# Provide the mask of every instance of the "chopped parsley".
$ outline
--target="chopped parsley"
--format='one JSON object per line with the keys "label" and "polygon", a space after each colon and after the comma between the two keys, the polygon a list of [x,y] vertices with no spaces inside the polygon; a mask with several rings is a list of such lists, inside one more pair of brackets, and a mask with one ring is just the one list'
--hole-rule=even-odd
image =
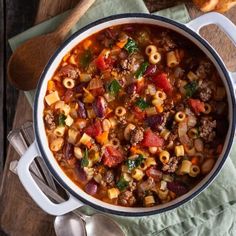
{"label": "chopped parsley", "polygon": [[149,105],[143,98],[139,98],[136,102],[135,105],[137,106],[142,110],[144,110],[149,107]]}
{"label": "chopped parsley", "polygon": [[64,126],[65,125],[65,121],[67,117],[63,114],[60,114],[58,117],[58,122],[59,126]]}
{"label": "chopped parsley", "polygon": [[80,65],[85,68],[88,66],[92,59],[92,55],[90,50],[87,50],[81,55],[80,60]]}
{"label": "chopped parsley", "polygon": [[81,168],[87,167],[89,163],[88,156],[88,149],[86,148],[84,152],[83,157],[81,161]]}
{"label": "chopped parsley", "polygon": [[142,63],[141,65],[136,72],[135,75],[136,78],[139,79],[141,78],[149,65],[149,63],[147,62]]}
{"label": "chopped parsley", "polygon": [[129,170],[131,170],[139,166],[140,166],[144,159],[143,155],[139,154],[139,156],[135,159],[129,159],[126,161],[126,165],[127,165]]}
{"label": "chopped parsley", "polygon": [[114,80],[111,80],[113,81],[109,84],[108,89],[109,93],[114,96],[118,94],[120,89],[121,89],[121,85],[119,83],[115,78]]}
{"label": "chopped parsley", "polygon": [[197,83],[196,81],[192,81],[190,82],[184,86],[185,92],[186,97],[189,98],[193,96],[196,92],[198,88]]}
{"label": "chopped parsley", "polygon": [[136,51],[138,51],[138,48],[136,42],[134,40],[129,38],[127,42],[124,47],[128,52],[130,54]]}
{"label": "chopped parsley", "polygon": [[125,190],[128,186],[129,184],[124,178],[122,175],[119,180],[116,184],[117,188],[121,191]]}

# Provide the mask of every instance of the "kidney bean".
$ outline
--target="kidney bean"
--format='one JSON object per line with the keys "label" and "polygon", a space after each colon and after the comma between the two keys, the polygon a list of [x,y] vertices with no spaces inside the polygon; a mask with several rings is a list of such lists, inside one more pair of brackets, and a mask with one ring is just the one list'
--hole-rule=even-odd
{"label": "kidney bean", "polygon": [[98,116],[96,117],[103,118],[105,116],[106,108],[107,108],[107,104],[104,98],[105,97],[100,96],[96,98],[92,105],[93,108],[95,113]]}
{"label": "kidney bean", "polygon": [[157,66],[155,65],[149,65],[146,70],[144,74],[144,76],[150,76],[155,74],[157,70]]}
{"label": "kidney bean", "polygon": [[77,93],[83,93],[84,92],[83,88],[86,88],[88,86],[88,82],[81,82],[83,83],[79,83],[79,84],[75,86],[74,91]]}
{"label": "kidney bean", "polygon": [[137,89],[137,85],[134,83],[129,84],[126,88],[126,92],[131,95],[135,93],[136,93]]}
{"label": "kidney bean", "polygon": [[85,192],[86,192],[91,195],[93,195],[97,193],[98,186],[96,182],[94,180],[90,180],[85,186]]}
{"label": "kidney bean", "polygon": [[76,172],[78,177],[80,181],[84,182],[87,181],[87,175],[83,168],[82,169],[79,162],[77,165],[77,171]]}
{"label": "kidney bean", "polygon": [[156,115],[150,116],[146,118],[146,121],[150,127],[154,130],[158,130],[158,127],[163,123],[164,119],[162,115],[158,114]]}
{"label": "kidney bean", "polygon": [[83,119],[87,118],[87,115],[85,107],[83,102],[79,101],[77,102],[78,104],[78,114],[80,118],[85,118]]}
{"label": "kidney bean", "polygon": [[175,193],[176,193],[176,195],[180,196],[186,193],[187,193],[188,190],[187,189],[182,183],[176,182],[168,182],[167,184],[167,188],[171,191]]}
{"label": "kidney bean", "polygon": [[66,158],[67,160],[72,158],[73,150],[73,145],[67,142],[64,146],[63,151],[65,156],[65,160]]}

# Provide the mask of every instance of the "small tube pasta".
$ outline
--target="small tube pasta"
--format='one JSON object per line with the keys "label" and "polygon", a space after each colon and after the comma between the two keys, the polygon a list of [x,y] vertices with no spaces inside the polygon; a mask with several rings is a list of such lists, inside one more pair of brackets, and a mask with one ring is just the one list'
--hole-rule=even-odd
{"label": "small tube pasta", "polygon": [[64,107],[65,103],[64,101],[57,101],[55,104],[55,109],[62,109],[60,108]]}
{"label": "small tube pasta", "polygon": [[170,153],[169,152],[164,150],[165,151],[161,151],[159,155],[159,157],[160,161],[164,164],[168,163],[170,158]]}
{"label": "small tube pasta", "polygon": [[152,64],[158,64],[156,63],[160,62],[161,58],[161,54],[158,52],[156,52],[149,55],[149,62]]}
{"label": "small tube pasta", "polygon": [[151,154],[155,154],[157,152],[158,148],[156,147],[149,147],[149,151]]}
{"label": "small tube pasta", "polygon": [[75,84],[75,81],[73,79],[69,78],[65,78],[63,81],[63,84],[65,88],[70,89],[74,88]]}
{"label": "small tube pasta", "polygon": [[146,55],[148,55],[148,56],[152,54],[157,52],[157,49],[155,45],[148,45],[145,50]]}
{"label": "small tube pasta", "polygon": [[205,114],[209,114],[212,110],[211,105],[207,103],[205,103],[204,106],[205,110],[202,112]]}
{"label": "small tube pasta", "polygon": [[131,178],[130,174],[126,173],[123,173],[123,176],[124,180],[128,182],[132,181],[132,176]]}
{"label": "small tube pasta", "polygon": [[160,134],[161,137],[165,139],[163,140],[167,140],[170,134],[170,131],[167,129],[163,129]]}
{"label": "small tube pasta", "polygon": [[111,123],[108,119],[104,119],[102,122],[103,131],[109,131],[111,127]]}
{"label": "small tube pasta", "polygon": [[165,191],[167,188],[167,182],[163,180],[161,180],[160,190],[161,190]]}
{"label": "small tube pasta", "polygon": [[60,126],[56,127],[56,128],[53,133],[57,136],[60,137],[62,137],[64,135],[65,131],[65,126]]}
{"label": "small tube pasta", "polygon": [[114,128],[117,124],[117,120],[116,119],[111,117],[112,118],[107,119],[110,121],[111,127],[112,128]]}
{"label": "small tube pasta", "polygon": [[90,136],[85,133],[84,133],[81,138],[80,137],[79,143],[86,145],[87,146],[90,142],[91,144],[91,140],[92,138]]}
{"label": "small tube pasta", "polygon": [[195,147],[193,147],[191,148],[186,145],[184,148],[185,152],[190,156],[194,156],[196,153]]}
{"label": "small tube pasta", "polygon": [[192,177],[196,177],[200,172],[200,169],[198,165],[192,165],[190,169],[189,175]]}
{"label": "small tube pasta", "polygon": [[172,176],[164,174],[162,177],[163,180],[167,182],[173,182],[174,178]]}
{"label": "small tube pasta", "polygon": [[69,115],[67,115],[67,118],[65,120],[65,124],[70,127],[73,123],[74,122],[73,118]]}
{"label": "small tube pasta", "polygon": [[147,157],[149,158],[146,158],[145,163],[146,167],[148,168],[149,167],[157,164],[155,158],[151,157]]}
{"label": "small tube pasta", "polygon": [[165,100],[166,98],[167,97],[165,92],[161,91],[157,91],[154,96],[155,99],[158,99]]}
{"label": "small tube pasta", "polygon": [[175,116],[175,121],[180,122],[184,121],[186,117],[185,113],[181,111],[180,111],[176,113]]}
{"label": "small tube pasta", "polygon": [[74,147],[74,154],[77,159],[82,159],[83,155],[81,149],[78,147]]}
{"label": "small tube pasta", "polygon": [[56,152],[60,150],[61,150],[62,146],[63,148],[64,143],[64,139],[60,137],[55,139],[51,142],[50,147],[51,151]]}
{"label": "small tube pasta", "polygon": [[135,168],[132,172],[132,177],[137,180],[139,181],[143,178],[144,174],[142,170],[136,168],[136,170]]}
{"label": "small tube pasta", "polygon": [[57,91],[55,91],[51,93],[46,96],[45,95],[45,100],[46,102],[49,106],[56,102],[60,100],[60,98]]}
{"label": "small tube pasta", "polygon": [[127,125],[124,131],[124,137],[127,141],[128,140],[130,139],[130,135],[131,131],[135,129],[136,127],[136,126],[130,123],[130,124]]}
{"label": "small tube pasta", "polygon": [[198,130],[195,128],[191,128],[188,132],[188,136],[193,139],[196,139],[198,136]]}
{"label": "small tube pasta", "polygon": [[70,106],[66,104],[63,104],[65,105],[61,107],[60,110],[63,114],[67,116],[69,114],[70,110]]}
{"label": "small tube pasta", "polygon": [[146,196],[144,199],[144,205],[147,206],[151,206],[155,204],[155,200],[153,196],[151,194],[150,196]]}
{"label": "small tube pasta", "polygon": [[179,63],[179,62],[174,51],[171,51],[166,54],[167,64],[168,67],[172,68],[178,65]]}
{"label": "small tube pasta", "polygon": [[175,146],[175,154],[178,158],[180,156],[184,156],[184,149],[183,145],[177,145],[179,146]]}
{"label": "small tube pasta", "polygon": [[159,98],[155,98],[152,100],[152,104],[157,107],[157,106],[161,106],[163,104],[163,100]]}
{"label": "small tube pasta", "polygon": [[126,113],[126,109],[122,106],[118,106],[115,110],[115,114],[119,117],[124,116]]}
{"label": "small tube pasta", "polygon": [[119,189],[117,188],[111,188],[107,190],[108,198],[110,199],[114,199],[118,197],[120,193]]}
{"label": "small tube pasta", "polygon": [[198,138],[194,140],[194,145],[195,149],[199,152],[202,152],[204,148],[204,144],[201,138]]}
{"label": "small tube pasta", "polygon": [[164,190],[158,190],[158,197],[162,200],[168,199],[167,198],[169,191],[167,188],[166,190],[162,191]]}
{"label": "small tube pasta", "polygon": [[93,109],[87,109],[87,112],[88,118],[92,119],[96,117],[96,115]]}
{"label": "small tube pasta", "polygon": [[198,77],[194,72],[190,71],[189,71],[187,75],[188,79],[191,81],[197,80],[198,78]]}
{"label": "small tube pasta", "polygon": [[191,169],[192,164],[191,161],[187,160],[183,160],[180,167],[179,172],[182,174],[189,174]]}
{"label": "small tube pasta", "polygon": [[115,138],[113,138],[110,140],[110,144],[114,147],[116,148],[120,146],[120,143],[119,139]]}
{"label": "small tube pasta", "polygon": [[76,143],[79,132],[77,130],[73,129],[69,129],[68,132],[68,137],[67,141],[72,144],[75,144]]}

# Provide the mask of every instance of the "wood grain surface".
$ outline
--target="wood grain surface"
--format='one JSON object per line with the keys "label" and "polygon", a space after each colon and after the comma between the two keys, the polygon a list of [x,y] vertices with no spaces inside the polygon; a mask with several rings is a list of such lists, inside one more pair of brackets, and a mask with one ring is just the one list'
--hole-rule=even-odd
{"label": "wood grain surface", "polygon": [[[16,176],[8,171],[9,165],[11,161],[19,158],[15,151],[10,147],[8,151],[7,159],[4,171],[2,184],[0,191],[0,225],[5,232],[7,234],[11,236],[30,236],[34,235],[39,236],[50,236],[55,235],[53,227],[53,221],[54,217],[48,215],[38,208],[25,191]],[[224,59],[229,68],[236,68],[236,51],[229,41],[219,29],[213,25],[203,30],[203,36],[207,38],[217,49]],[[35,24],[41,22],[49,18],[74,6],[77,2],[77,0],[59,0],[55,1],[45,0],[40,0],[38,11]],[[20,93],[13,127],[18,127],[32,117],[32,112],[23,94]],[[148,0],[148,5],[153,11],[164,8],[173,4],[181,1],[162,1]],[[192,4],[188,3],[187,4],[188,9],[192,18],[194,18],[201,14]],[[236,13],[235,15],[236,8],[232,8],[226,15],[228,17],[236,24]]]}

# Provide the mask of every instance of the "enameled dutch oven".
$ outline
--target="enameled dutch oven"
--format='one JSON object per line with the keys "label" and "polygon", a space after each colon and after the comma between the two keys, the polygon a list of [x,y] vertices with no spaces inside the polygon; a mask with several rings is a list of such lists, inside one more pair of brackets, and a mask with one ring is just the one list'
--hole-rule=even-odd
{"label": "enameled dutch oven", "polygon": [[[212,46],[199,35],[199,31],[204,25],[214,24],[218,25],[229,37],[236,46],[236,26],[223,15],[216,13],[209,13],[198,18],[185,25],[176,22],[162,17],[145,14],[124,14],[112,16],[94,22],[83,28],[74,34],[57,50],[48,63],[41,77],[37,87],[34,105],[34,129],[36,138],[34,142],[20,160],[17,168],[19,177],[26,190],[38,205],[46,212],[53,215],[60,215],[69,212],[86,204],[102,211],[114,214],[128,216],[142,216],[164,212],[175,208],[187,202],[192,199],[209,186],[209,185],[221,170],[225,161],[227,158],[231,148],[234,136],[236,119],[234,85],[236,78],[236,74],[227,70],[224,63]],[[128,23],[141,23],[155,25],[170,29],[186,37],[199,47],[211,60],[217,69],[223,81],[227,94],[229,110],[228,114],[229,126],[223,150],[214,167],[208,175],[196,186],[190,191],[184,195],[168,203],[146,208],[125,207],[112,205],[95,198],[85,192],[81,189],[71,180],[64,173],[53,156],[49,148],[43,121],[44,99],[47,87],[47,82],[53,75],[64,55],[84,39],[93,34],[108,27]],[[61,185],[68,192],[70,196],[68,200],[59,204],[55,204],[48,199],[35,182],[30,174],[29,167],[36,156],[41,156],[44,160],[52,174]]]}

